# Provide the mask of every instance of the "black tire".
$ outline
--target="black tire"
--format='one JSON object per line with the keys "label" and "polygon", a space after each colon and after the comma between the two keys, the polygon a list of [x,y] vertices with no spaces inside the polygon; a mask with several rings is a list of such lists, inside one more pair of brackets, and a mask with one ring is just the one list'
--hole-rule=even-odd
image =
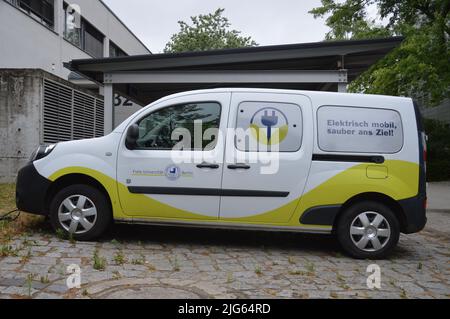
{"label": "black tire", "polygon": [[[398,219],[389,207],[381,203],[373,201],[363,201],[355,204],[346,209],[339,218],[336,227],[336,233],[340,244],[346,253],[347,253],[352,257],[358,259],[383,259],[391,253],[398,243],[400,235],[400,228]],[[377,250],[376,251],[371,239],[364,250],[360,248],[354,243],[362,240],[364,235],[351,235],[351,228],[352,224],[364,228],[363,224],[359,225],[361,219],[357,219],[359,215],[367,212],[373,212],[378,214],[385,218],[380,227],[385,228],[390,230],[390,237],[380,237],[379,242],[383,240],[382,247]],[[368,214],[369,217],[374,217],[377,215],[372,214]],[[372,249],[375,251],[366,251]]]}
{"label": "black tire", "polygon": [[[55,195],[50,204],[50,214],[49,214],[51,225],[55,231],[62,231],[69,237],[71,237],[76,240],[87,241],[95,239],[101,236],[112,222],[112,214],[109,202],[105,195],[101,191],[94,187],[87,185],[80,184],[76,185],[72,185],[65,188],[60,191]],[[85,196],[93,204],[96,211],[96,218],[90,217],[93,225],[88,231],[78,234],[75,233],[71,235],[70,233],[63,225],[60,221],[58,216],[60,207],[62,206],[63,201],[73,196],[80,196]],[[82,226],[78,226],[79,230]]]}

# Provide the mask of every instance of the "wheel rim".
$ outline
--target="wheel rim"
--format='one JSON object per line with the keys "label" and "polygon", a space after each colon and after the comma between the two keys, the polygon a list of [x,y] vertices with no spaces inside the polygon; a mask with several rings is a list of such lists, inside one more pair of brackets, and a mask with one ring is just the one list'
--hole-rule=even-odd
{"label": "wheel rim", "polygon": [[376,212],[369,211],[362,213],[355,218],[352,223],[350,229],[350,236],[356,247],[363,251],[370,252],[378,251],[384,248],[389,241],[391,234],[391,228],[386,218],[382,215]]}
{"label": "wheel rim", "polygon": [[67,197],[61,204],[58,210],[58,219],[60,224],[65,230],[71,234],[83,234],[87,232],[92,229],[96,222],[97,218],[97,211],[96,207],[92,201],[87,197],[83,195],[72,195],[74,196]]}

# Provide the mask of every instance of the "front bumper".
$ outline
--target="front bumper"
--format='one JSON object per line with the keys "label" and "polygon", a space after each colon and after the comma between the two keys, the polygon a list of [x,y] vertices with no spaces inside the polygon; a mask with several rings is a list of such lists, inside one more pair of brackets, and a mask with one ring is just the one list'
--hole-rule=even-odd
{"label": "front bumper", "polygon": [[33,163],[30,162],[18,172],[16,187],[16,204],[18,209],[28,213],[40,215],[47,215],[46,198],[47,193],[52,183],[38,173]]}
{"label": "front bumper", "polygon": [[427,222],[426,211],[426,202],[427,198],[425,194],[423,194],[416,197],[404,200],[399,201],[404,213],[405,219],[402,231],[403,233],[408,234],[416,233],[422,231],[425,227]]}

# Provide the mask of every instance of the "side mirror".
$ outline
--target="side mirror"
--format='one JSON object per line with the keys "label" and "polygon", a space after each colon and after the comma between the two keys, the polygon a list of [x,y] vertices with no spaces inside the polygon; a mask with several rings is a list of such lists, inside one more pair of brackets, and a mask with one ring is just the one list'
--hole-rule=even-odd
{"label": "side mirror", "polygon": [[126,138],[126,145],[128,149],[135,149],[137,145],[137,141],[139,137],[139,127],[137,124],[133,124],[128,128]]}

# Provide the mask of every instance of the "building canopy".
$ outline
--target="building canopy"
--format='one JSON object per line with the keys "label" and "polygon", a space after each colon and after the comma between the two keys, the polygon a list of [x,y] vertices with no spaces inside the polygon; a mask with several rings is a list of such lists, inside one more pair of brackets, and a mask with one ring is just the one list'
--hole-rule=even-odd
{"label": "building canopy", "polygon": [[403,37],[388,38],[367,40],[331,41],[311,43],[268,46],[170,54],[159,54],[109,58],[74,60],[66,64],[69,69],[85,77],[102,84],[113,83],[115,91],[119,92],[144,105],[168,94],[194,89],[213,88],[227,86],[299,89],[306,90],[337,91],[339,82],[346,85],[400,44]]}
{"label": "building canopy", "polygon": [[252,47],[245,48],[166,54],[155,54],[108,58],[75,60],[65,63],[66,67],[81,76],[104,86],[105,106],[105,133],[112,130],[114,113],[112,109],[114,92],[126,97],[139,104],[146,105],[164,96],[184,91],[225,87],[277,88],[286,89],[346,92],[347,85],[402,42],[402,36],[378,39],[339,41]]}

